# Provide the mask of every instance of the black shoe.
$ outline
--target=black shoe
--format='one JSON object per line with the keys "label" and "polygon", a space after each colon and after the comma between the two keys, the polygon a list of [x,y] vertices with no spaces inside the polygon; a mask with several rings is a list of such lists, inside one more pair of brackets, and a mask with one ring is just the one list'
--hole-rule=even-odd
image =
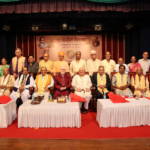
{"label": "black shoe", "polygon": [[89,113],[88,112],[88,110],[84,108],[81,110],[82,115],[83,114]]}

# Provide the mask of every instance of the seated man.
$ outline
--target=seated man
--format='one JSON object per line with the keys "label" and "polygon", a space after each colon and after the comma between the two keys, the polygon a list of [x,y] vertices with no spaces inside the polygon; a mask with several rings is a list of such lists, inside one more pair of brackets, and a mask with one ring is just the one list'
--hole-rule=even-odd
{"label": "seated man", "polygon": [[[107,97],[107,93],[111,90],[111,82],[108,74],[105,73],[104,66],[99,66],[98,72],[93,74],[92,79],[93,86],[95,87],[95,93],[96,99],[100,98],[104,98],[104,97],[106,98]],[[106,94],[106,97],[105,96]]]}
{"label": "seated man", "polygon": [[123,96],[127,96],[131,97],[133,95],[130,89],[128,88],[130,84],[130,80],[129,77],[125,72],[125,67],[124,65],[120,65],[119,68],[119,72],[114,75],[113,74],[112,80],[112,84],[116,94]]}
{"label": "seated man", "polygon": [[136,97],[140,97],[142,96],[146,97],[150,97],[149,84],[148,77],[147,77],[143,74],[143,70],[140,68],[138,68],[136,72],[136,73],[135,77],[132,77],[131,80],[131,84],[134,89],[134,94]]}
{"label": "seated man", "polygon": [[54,79],[55,83],[54,84],[55,89],[54,93],[54,97],[65,96],[69,95],[70,90],[71,86],[71,79],[72,81],[70,73],[66,72],[66,68],[65,66],[61,66],[60,71],[60,72],[55,75]]}
{"label": "seated man", "polygon": [[22,102],[20,103],[24,102],[29,99],[31,95],[30,94],[30,88],[31,88],[35,87],[35,83],[33,77],[30,75],[29,75],[27,67],[24,67],[23,69],[23,73],[19,75],[15,82],[13,91],[10,96],[13,100],[16,100],[21,98]]}
{"label": "seated man", "polygon": [[34,96],[40,95],[44,95],[44,99],[48,100],[49,95],[50,93],[49,94],[49,89],[54,86],[54,82],[53,77],[49,74],[47,73],[47,69],[46,67],[42,67],[40,71],[42,73],[38,75],[37,74],[35,82],[36,86]]}
{"label": "seated man", "polygon": [[11,92],[12,87],[13,88],[15,80],[13,76],[9,74],[9,68],[5,68],[4,70],[3,68],[3,75],[4,76],[0,77],[0,96],[6,95],[4,96],[9,96]]}
{"label": "seated man", "polygon": [[91,91],[90,89],[92,85],[91,81],[90,76],[85,73],[85,69],[84,68],[80,68],[79,71],[79,73],[73,77],[72,84],[72,85],[75,90],[75,94],[77,94],[77,95],[82,97],[86,99],[86,103],[85,101],[84,106],[82,109],[82,110],[85,114],[88,110],[89,104],[91,97]]}

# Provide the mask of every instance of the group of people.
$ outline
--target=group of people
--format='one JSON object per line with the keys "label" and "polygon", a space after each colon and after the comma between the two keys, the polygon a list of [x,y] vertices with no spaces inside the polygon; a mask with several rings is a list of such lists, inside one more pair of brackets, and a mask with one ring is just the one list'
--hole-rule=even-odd
{"label": "group of people", "polygon": [[[15,57],[12,58],[10,66],[7,64],[7,60],[4,57],[1,61],[0,72],[0,96],[4,95],[9,96],[14,100],[20,99],[24,102],[31,98],[31,96],[40,95],[44,95],[47,100],[50,94],[55,98],[61,96],[65,96],[69,95],[72,90],[75,94],[87,100],[83,103],[82,110],[83,112],[87,112],[92,95],[91,89],[94,89],[94,95],[96,99],[107,98],[109,91],[113,91],[113,92],[122,96],[139,96],[150,97],[150,80],[146,73],[149,72],[150,66],[150,60],[148,59],[149,55],[147,51],[143,53],[143,58],[137,62],[135,56],[131,56],[131,63],[127,65],[124,61],[123,57],[118,59],[118,65],[111,57],[111,53],[106,51],[105,59],[101,61],[97,58],[96,51],[92,50],[90,54],[90,58],[86,61],[81,58],[81,52],[77,51],[75,55],[75,59],[69,64],[64,60],[65,52],[58,52],[58,60],[53,62],[49,58],[49,54],[44,53],[42,58],[39,62],[36,62],[33,56],[29,56],[27,61],[23,55],[21,49],[17,48],[15,51]],[[131,72],[133,74],[128,74]]]}

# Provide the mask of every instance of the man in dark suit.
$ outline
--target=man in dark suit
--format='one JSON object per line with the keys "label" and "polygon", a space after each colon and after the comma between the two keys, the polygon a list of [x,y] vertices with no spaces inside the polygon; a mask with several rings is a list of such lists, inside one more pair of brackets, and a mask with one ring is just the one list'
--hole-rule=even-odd
{"label": "man in dark suit", "polygon": [[108,74],[106,72],[105,74],[104,66],[99,66],[98,72],[93,74],[92,79],[92,83],[95,90],[94,95],[96,99],[108,98],[107,93],[108,95],[108,93],[111,89],[111,82]]}

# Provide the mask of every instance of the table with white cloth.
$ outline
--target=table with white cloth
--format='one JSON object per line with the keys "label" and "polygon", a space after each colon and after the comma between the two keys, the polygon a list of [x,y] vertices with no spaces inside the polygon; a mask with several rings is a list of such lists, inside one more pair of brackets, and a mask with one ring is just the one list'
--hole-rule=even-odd
{"label": "table with white cloth", "polygon": [[6,104],[0,104],[0,128],[7,128],[9,124],[10,125],[16,118],[16,101],[11,101]]}
{"label": "table with white cloth", "polygon": [[105,127],[103,128],[112,127],[124,127],[137,126],[146,125],[150,125],[150,100],[143,98],[137,99],[131,98],[126,100],[130,101],[127,103],[111,103],[113,102],[109,99],[102,99],[97,101],[97,116],[96,118],[99,125],[99,127]]}
{"label": "table with white cloth", "polygon": [[56,103],[58,102],[49,102],[45,100],[44,100],[40,103],[42,104],[32,105],[30,100],[28,100],[20,106],[18,114],[18,125],[19,129],[21,127],[40,128],[45,128],[54,127],[58,128],[63,127],[75,127],[80,128],[81,126],[81,119],[80,106],[78,102]]}

